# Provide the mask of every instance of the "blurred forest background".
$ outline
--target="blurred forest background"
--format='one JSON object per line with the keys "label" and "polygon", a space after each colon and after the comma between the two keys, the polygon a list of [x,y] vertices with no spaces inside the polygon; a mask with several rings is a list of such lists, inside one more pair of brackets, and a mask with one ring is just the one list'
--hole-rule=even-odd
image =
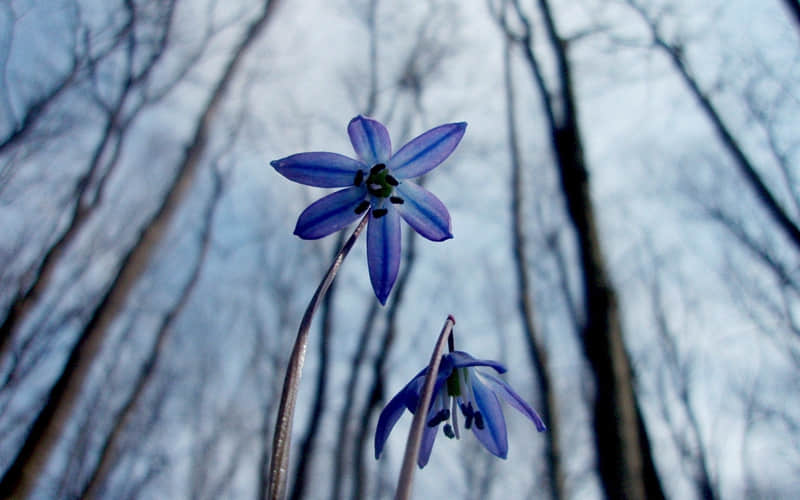
{"label": "blurred forest background", "polygon": [[797,0],[419,0],[3,0],[0,8],[0,493],[39,498],[262,498],[283,371],[300,317],[342,237],[303,242],[291,234],[299,211],[325,191],[288,182],[268,162],[303,150],[353,154],[344,128],[353,115],[368,114],[387,124],[395,147],[433,126],[462,119],[470,124],[456,153],[424,182],[451,209],[455,239],[437,245],[406,232],[400,278],[386,307],[379,306],[368,283],[363,237],[351,253],[313,326],[294,430],[289,490],[292,499],[392,498],[410,418],[401,420],[379,462],[372,455],[374,426],[381,406],[425,364],[447,313],[455,315],[458,348],[508,365],[507,380],[544,415],[550,430],[544,434],[508,407],[509,459],[498,461],[469,436],[459,441],[438,438],[431,461],[416,477],[416,498],[794,498],[800,487],[800,5]]}

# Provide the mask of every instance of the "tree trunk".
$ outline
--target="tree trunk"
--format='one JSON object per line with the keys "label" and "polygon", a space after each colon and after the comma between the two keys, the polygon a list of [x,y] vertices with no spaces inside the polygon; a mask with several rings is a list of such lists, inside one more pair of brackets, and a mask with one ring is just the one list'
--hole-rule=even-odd
{"label": "tree trunk", "polygon": [[0,481],[0,497],[25,498],[31,493],[38,479],[43,476],[49,458],[65,428],[80,394],[90,367],[101,346],[107,330],[123,307],[127,297],[148,265],[151,256],[166,233],[171,220],[189,189],[196,174],[206,145],[208,132],[234,76],[248,50],[262,32],[274,10],[277,0],[266,0],[261,14],[249,27],[228,61],[198,121],[191,144],[187,148],[182,162],[162,204],[147,224],[140,236],[124,258],[112,283],[79,336],[56,382],[50,391],[43,406],[26,435],[24,443]]}
{"label": "tree trunk", "polygon": [[[555,91],[548,87],[545,74],[533,50],[532,27],[516,0],[512,5],[523,26],[523,35],[517,38],[523,50],[539,94],[550,132],[551,143],[569,218],[576,233],[581,267],[583,303],[585,318],[582,334],[583,351],[591,369],[595,390],[593,409],[594,438],[600,477],[606,497],[610,499],[661,499],[663,494],[652,457],[646,432],[634,390],[630,364],[624,344],[617,294],[610,280],[602,250],[590,190],[588,170],[583,150],[571,72],[567,54],[567,42],[560,38],[548,0],[538,0],[537,4],[543,19],[548,48],[554,64]],[[503,13],[499,20],[506,33],[510,33]]]}
{"label": "tree trunk", "polygon": [[204,224],[200,239],[200,249],[189,278],[183,287],[175,305],[163,319],[156,335],[155,341],[138,377],[134,388],[125,403],[115,417],[112,428],[104,441],[96,464],[83,488],[80,498],[90,499],[98,498],[119,452],[119,444],[124,431],[135,414],[140,402],[154,379],[154,375],[168,338],[173,330],[173,325],[185,307],[198,281],[210,246],[212,225],[215,211],[222,192],[222,180],[217,176],[212,196],[203,218]]}
{"label": "tree trunk", "polygon": [[535,324],[535,312],[531,297],[531,279],[525,256],[525,245],[524,217],[522,211],[522,197],[523,187],[521,157],[517,136],[513,82],[511,67],[511,41],[506,37],[504,57],[507,115],[510,155],[512,170],[511,182],[512,244],[517,280],[518,309],[522,322],[529,355],[534,369],[539,398],[538,407],[548,428],[545,434],[545,453],[550,499],[557,500],[564,498],[564,474],[562,468],[560,445],[560,423],[557,413],[556,396],[552,388],[548,358]]}
{"label": "tree trunk", "polygon": [[800,0],[783,0],[785,5],[789,12],[793,17],[797,28],[800,29]]}

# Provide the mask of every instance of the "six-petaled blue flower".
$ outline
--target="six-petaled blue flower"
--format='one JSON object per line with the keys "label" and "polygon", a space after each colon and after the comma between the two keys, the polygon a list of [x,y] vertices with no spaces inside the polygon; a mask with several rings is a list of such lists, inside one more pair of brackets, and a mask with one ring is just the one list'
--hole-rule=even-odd
{"label": "six-petaled blue flower", "polygon": [[358,159],[353,159],[336,153],[322,152],[300,153],[270,162],[275,169],[290,180],[316,187],[342,187],[346,188],[321,198],[305,209],[298,219],[294,233],[303,239],[317,239],[344,228],[365,213],[370,212],[367,233],[367,255],[370,279],[377,298],[384,305],[398,274],[401,250],[400,217],[421,235],[433,241],[441,241],[452,238],[450,216],[444,204],[427,190],[406,180],[425,174],[443,162],[457,146],[465,132],[466,123],[451,123],[434,128],[415,138],[393,154],[388,130],[379,122],[363,116],[357,116],[348,124],[348,133]]}
{"label": "six-petaled blue flower", "polygon": [[[504,366],[494,361],[476,359],[465,352],[455,351],[443,356],[436,378],[433,396],[426,418],[427,422],[417,460],[420,468],[426,465],[430,456],[439,424],[444,423],[443,431],[447,437],[460,437],[458,411],[464,418],[464,428],[472,431],[488,451],[500,458],[506,458],[508,449],[507,433],[505,420],[499,401],[498,396],[531,420],[539,432],[546,430],[546,426],[538,414],[505,382],[477,367],[490,367],[500,374],[506,371]],[[427,367],[417,375],[389,402],[380,414],[375,437],[375,456],[378,458],[392,429],[407,408],[413,414],[418,405],[427,371]]]}

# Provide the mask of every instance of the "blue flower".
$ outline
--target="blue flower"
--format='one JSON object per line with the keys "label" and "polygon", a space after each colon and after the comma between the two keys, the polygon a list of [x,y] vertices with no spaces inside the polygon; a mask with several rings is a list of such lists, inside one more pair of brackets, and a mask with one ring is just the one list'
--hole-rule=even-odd
{"label": "blue flower", "polygon": [[322,152],[298,153],[270,163],[285,178],[302,184],[319,187],[341,187],[345,188],[324,197],[307,207],[299,217],[293,234],[305,239],[317,239],[328,235],[347,226],[366,212],[370,211],[367,233],[367,254],[370,279],[377,298],[384,305],[398,274],[401,250],[400,217],[421,235],[433,241],[441,241],[452,238],[450,215],[442,202],[427,190],[406,180],[423,175],[438,166],[455,150],[465,132],[466,122],[454,123],[438,126],[413,139],[393,154],[388,130],[379,122],[363,116],[356,116],[348,124],[348,134],[358,158],[354,159],[336,153]]}
{"label": "blue flower", "polygon": [[[424,431],[418,458],[419,468],[425,467],[429,459],[438,429],[439,424],[444,423],[443,432],[449,438],[460,437],[458,415],[459,409],[464,419],[464,428],[472,431],[483,446],[497,457],[506,459],[508,450],[507,434],[504,415],[499,402],[498,396],[531,420],[539,432],[546,430],[546,426],[538,414],[505,382],[477,367],[490,367],[500,374],[506,371],[504,366],[494,361],[476,359],[465,352],[455,351],[443,356],[435,383],[433,397],[427,415],[427,425]],[[375,457],[378,458],[392,429],[407,408],[413,414],[420,399],[427,368],[414,377],[384,408],[379,418],[375,439]]]}

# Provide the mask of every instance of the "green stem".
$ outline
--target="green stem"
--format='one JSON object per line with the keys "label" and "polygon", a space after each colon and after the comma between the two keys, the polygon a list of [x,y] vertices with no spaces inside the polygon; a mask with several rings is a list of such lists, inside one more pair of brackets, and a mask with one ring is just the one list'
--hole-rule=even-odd
{"label": "green stem", "polygon": [[270,463],[269,480],[269,486],[267,496],[268,500],[281,500],[285,498],[292,425],[295,405],[297,397],[308,340],[308,335],[314,314],[333,281],[344,259],[349,252],[368,221],[369,212],[360,222],[335,258],[311,300],[302,319],[288,365],[283,386],[280,404],[273,439],[272,455]]}
{"label": "green stem", "polygon": [[410,500],[413,478],[427,416],[427,409],[430,405],[433,394],[434,386],[446,343],[451,336],[452,329],[455,323],[453,316],[449,315],[443,327],[432,355],[428,367],[422,394],[415,412],[408,438],[402,467],[394,500]]}

